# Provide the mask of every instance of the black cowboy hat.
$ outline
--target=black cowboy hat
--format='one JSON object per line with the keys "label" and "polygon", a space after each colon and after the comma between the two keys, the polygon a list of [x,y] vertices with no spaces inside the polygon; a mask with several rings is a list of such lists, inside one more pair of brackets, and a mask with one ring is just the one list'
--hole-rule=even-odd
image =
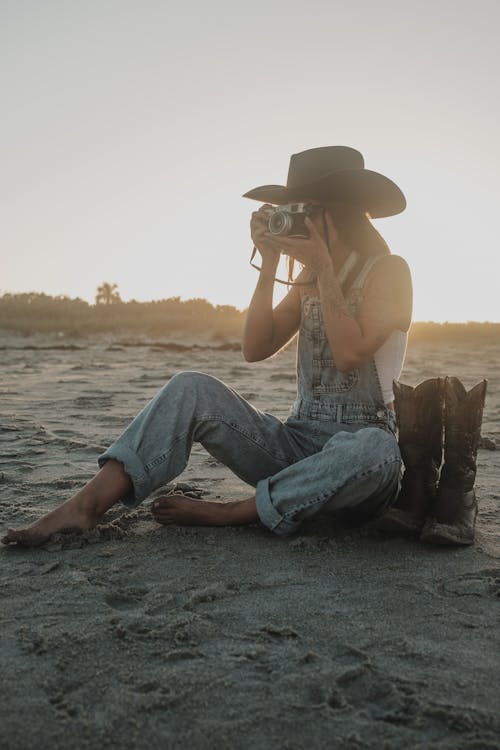
{"label": "black cowboy hat", "polygon": [[365,169],[363,155],[353,148],[342,146],[329,146],[306,150],[291,156],[286,186],[274,185],[263,185],[250,190],[242,196],[263,202],[280,205],[299,200],[313,199],[344,202],[358,206],[368,212],[373,219],[402,213],[406,206],[406,199],[399,187],[390,179],[379,173]]}

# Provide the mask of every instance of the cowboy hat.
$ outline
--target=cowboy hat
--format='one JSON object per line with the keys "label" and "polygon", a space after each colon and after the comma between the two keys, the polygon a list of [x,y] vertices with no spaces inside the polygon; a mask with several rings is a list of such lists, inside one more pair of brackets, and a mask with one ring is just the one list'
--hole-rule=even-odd
{"label": "cowboy hat", "polygon": [[328,146],[305,150],[291,156],[286,186],[276,185],[262,185],[247,192],[242,196],[263,202],[280,205],[299,200],[313,199],[344,202],[356,205],[368,212],[373,219],[402,213],[406,206],[405,196],[395,183],[380,173],[365,169],[363,155],[353,148],[342,146]]}

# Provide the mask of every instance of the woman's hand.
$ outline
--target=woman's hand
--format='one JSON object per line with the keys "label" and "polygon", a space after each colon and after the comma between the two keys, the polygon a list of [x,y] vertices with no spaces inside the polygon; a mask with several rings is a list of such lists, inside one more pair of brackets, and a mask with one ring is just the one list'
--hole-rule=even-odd
{"label": "woman's hand", "polygon": [[[331,258],[328,243],[310,217],[306,216],[305,225],[309,233],[309,238],[300,238],[277,235],[266,233],[266,239],[270,247],[295,259],[307,268],[318,274],[331,263]],[[329,213],[325,211],[328,234],[328,242],[331,248],[338,240],[338,232]],[[316,219],[320,220],[321,214]]]}
{"label": "woman's hand", "polygon": [[268,232],[269,210],[274,207],[269,204],[265,204],[252,214],[250,226],[251,228],[251,236],[254,244],[261,254],[263,265],[268,267],[275,271],[280,258],[280,249],[269,240],[274,236]]}

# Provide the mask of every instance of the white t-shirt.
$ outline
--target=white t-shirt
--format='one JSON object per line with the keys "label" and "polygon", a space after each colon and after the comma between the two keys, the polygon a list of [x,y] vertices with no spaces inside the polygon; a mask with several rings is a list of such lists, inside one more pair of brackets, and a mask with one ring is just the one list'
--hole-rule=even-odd
{"label": "white t-shirt", "polygon": [[399,330],[394,330],[383,344],[374,354],[374,359],[381,388],[385,405],[394,400],[393,384],[393,380],[398,380],[402,370],[407,346],[408,336],[407,332]]}

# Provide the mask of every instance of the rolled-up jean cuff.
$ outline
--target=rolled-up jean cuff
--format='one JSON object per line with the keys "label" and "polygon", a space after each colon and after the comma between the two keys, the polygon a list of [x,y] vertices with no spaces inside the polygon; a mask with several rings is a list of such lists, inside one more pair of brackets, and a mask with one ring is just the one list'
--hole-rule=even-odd
{"label": "rolled-up jean cuff", "polygon": [[118,444],[114,444],[98,457],[98,464],[101,468],[110,459],[118,461],[123,465],[124,471],[128,474],[133,486],[133,491],[120,500],[126,507],[133,508],[137,507],[153,490],[150,479],[142,463],[136,454],[131,449],[124,445]]}
{"label": "rolled-up jean cuff", "polygon": [[269,489],[270,477],[259,481],[256,487],[256,508],[259,518],[263,524],[276,534],[282,536],[286,536],[291,534],[299,528],[300,523],[290,521],[281,516],[272,504]]}

